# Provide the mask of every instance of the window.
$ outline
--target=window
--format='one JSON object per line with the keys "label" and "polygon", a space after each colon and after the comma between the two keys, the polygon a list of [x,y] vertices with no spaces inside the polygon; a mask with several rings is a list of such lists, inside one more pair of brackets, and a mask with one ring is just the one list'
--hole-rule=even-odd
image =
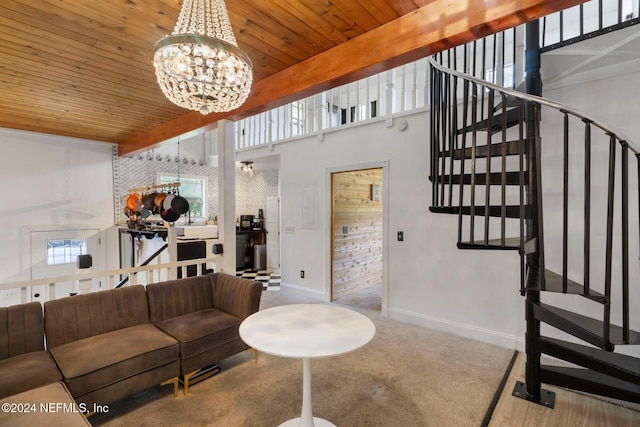
{"label": "window", "polygon": [[57,265],[75,263],[78,255],[82,255],[87,253],[87,239],[78,239],[76,240],[47,240],[46,244],[47,246],[47,265]]}
{"label": "window", "polygon": [[499,76],[498,70],[494,69],[488,69],[486,72],[485,80],[497,85],[505,87],[514,87],[513,64],[509,64],[504,66],[502,72],[503,74],[501,80],[503,81],[496,81],[497,78],[501,78]]}
{"label": "window", "polygon": [[330,128],[338,125],[339,116],[338,115],[339,107],[336,105],[331,104],[327,103],[327,110],[329,114],[329,122],[327,125],[328,128]]}
{"label": "window", "polygon": [[304,103],[301,101],[296,101],[291,104],[291,112],[292,136],[296,136],[302,134],[304,130],[304,113],[305,115]]}
{"label": "window", "polygon": [[373,118],[377,117],[377,100],[372,100],[374,101],[370,101],[370,106],[369,117],[367,117],[367,107],[366,103],[362,104],[359,105],[359,120],[362,121],[366,120],[369,118]]}
{"label": "window", "polygon": [[[179,177],[180,186],[178,188],[179,194],[189,202],[189,209],[192,218],[204,218],[206,215],[206,189],[207,179],[202,177]],[[169,184],[178,182],[178,177],[169,175],[160,175],[159,180],[159,184]]]}

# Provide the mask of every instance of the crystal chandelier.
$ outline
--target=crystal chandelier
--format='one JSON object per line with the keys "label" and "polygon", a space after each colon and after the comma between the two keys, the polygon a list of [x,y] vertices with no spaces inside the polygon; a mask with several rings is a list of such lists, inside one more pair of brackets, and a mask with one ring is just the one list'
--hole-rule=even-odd
{"label": "crystal chandelier", "polygon": [[200,112],[204,115],[214,112],[226,112],[236,109],[244,103],[249,94],[253,78],[251,61],[247,55],[238,48],[223,0],[185,0],[173,33],[160,39],[155,46],[154,65],[158,83],[166,97],[178,106]]}

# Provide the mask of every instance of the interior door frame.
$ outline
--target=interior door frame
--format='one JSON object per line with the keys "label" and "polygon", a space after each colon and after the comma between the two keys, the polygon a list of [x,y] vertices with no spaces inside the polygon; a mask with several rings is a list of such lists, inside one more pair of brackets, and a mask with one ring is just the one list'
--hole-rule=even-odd
{"label": "interior door frame", "polygon": [[[20,243],[21,259],[21,269],[28,271],[28,280],[33,279],[32,258],[31,235],[35,232],[55,232],[72,231],[97,230],[99,239],[98,248],[98,254],[93,255],[93,271],[100,271],[102,265],[106,265],[106,245],[105,232],[104,228],[96,224],[88,224],[84,225],[53,225],[31,226],[23,226],[21,229],[21,239]],[[31,301],[31,295],[29,295],[29,301]]]}
{"label": "interior door frame", "polygon": [[381,303],[381,313],[383,317],[388,317],[388,296],[389,292],[388,285],[389,239],[389,209],[390,189],[389,182],[390,160],[381,160],[381,161],[353,164],[336,167],[327,168],[325,174],[326,189],[327,188],[325,204],[326,210],[325,214],[328,219],[328,229],[326,234],[327,246],[325,264],[327,271],[328,282],[325,286],[325,292],[331,301],[333,297],[333,214],[333,188],[332,175],[335,173],[347,172],[357,170],[383,168],[383,186],[382,190],[383,198],[382,262],[382,280]]}
{"label": "interior door frame", "polygon": [[[264,226],[268,233],[266,242],[267,248],[267,263],[266,268],[273,271],[275,270],[279,272],[280,270],[281,253],[280,248],[280,196],[267,196],[265,209],[266,219]],[[277,207],[275,212],[271,211],[269,207],[270,205],[270,200],[276,203]],[[274,223],[275,229],[273,229],[267,224]],[[276,220],[273,220],[269,217],[276,215]],[[273,252],[275,246],[275,253],[276,251],[275,258]],[[277,265],[273,262],[277,259]]]}

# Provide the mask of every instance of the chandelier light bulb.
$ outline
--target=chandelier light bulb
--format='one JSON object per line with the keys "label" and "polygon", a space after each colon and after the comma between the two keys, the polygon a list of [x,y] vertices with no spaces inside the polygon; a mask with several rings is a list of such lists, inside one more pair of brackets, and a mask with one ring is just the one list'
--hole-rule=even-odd
{"label": "chandelier light bulb", "polygon": [[173,34],[164,37],[155,44],[154,66],[158,83],[165,96],[178,106],[200,112],[204,115],[214,112],[227,112],[240,107],[246,100],[250,92],[253,79],[252,64],[249,58],[237,45],[223,0],[185,0]]}

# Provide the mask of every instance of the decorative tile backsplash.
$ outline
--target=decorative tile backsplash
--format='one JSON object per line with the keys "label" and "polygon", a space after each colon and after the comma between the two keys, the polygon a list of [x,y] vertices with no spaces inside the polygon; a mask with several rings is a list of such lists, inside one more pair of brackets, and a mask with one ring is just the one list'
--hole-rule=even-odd
{"label": "decorative tile backsplash", "polygon": [[254,175],[252,176],[245,172],[236,171],[236,216],[244,214],[258,216],[258,208],[266,212],[266,198],[270,196],[278,196],[278,169],[267,169],[265,170],[254,170]]}
{"label": "decorative tile backsplash", "polygon": [[[158,173],[207,178],[207,205],[208,217],[213,218],[218,215],[218,168],[210,166],[204,163],[184,158],[177,162],[174,157],[147,152],[138,155],[119,157],[114,157],[114,195],[117,200],[115,204],[116,209],[115,216],[117,224],[126,224],[126,217],[122,211],[129,189],[150,186],[156,184]],[[259,209],[266,210],[266,197],[278,195],[278,169],[254,170],[253,176],[238,169],[236,173],[236,215],[248,214],[257,216]],[[207,218],[196,222],[204,222]]]}

